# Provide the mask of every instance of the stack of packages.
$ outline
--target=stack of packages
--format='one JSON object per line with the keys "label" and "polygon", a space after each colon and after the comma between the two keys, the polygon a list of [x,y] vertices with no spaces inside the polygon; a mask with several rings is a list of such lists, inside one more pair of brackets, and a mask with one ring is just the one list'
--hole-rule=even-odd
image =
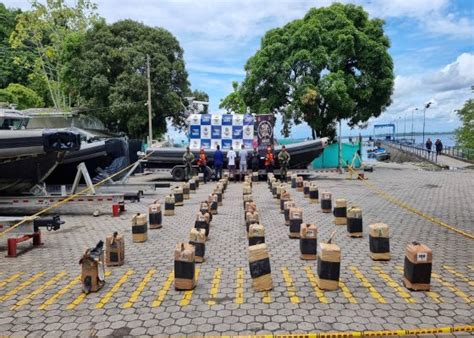
{"label": "stack of packages", "polygon": [[183,195],[183,199],[188,200],[190,199],[190,186],[188,182],[184,182],[182,185]]}
{"label": "stack of packages", "polygon": [[289,237],[293,239],[296,239],[300,237],[300,233],[302,221],[303,213],[303,209],[294,207],[296,208],[291,208],[289,211]]}
{"label": "stack of packages", "polygon": [[265,243],[265,231],[264,226],[258,223],[254,223],[249,226],[248,234],[249,246]]}
{"label": "stack of packages", "polygon": [[309,188],[309,195],[310,203],[314,204],[319,202],[319,193],[317,185],[315,183],[311,183],[310,187]]}
{"label": "stack of packages", "polygon": [[247,194],[243,195],[243,202],[244,210],[246,205],[246,204],[250,202],[253,202],[253,196],[250,194]]}
{"label": "stack of packages", "polygon": [[362,237],[363,235],[363,230],[362,211],[360,208],[356,207],[350,207],[347,211],[347,231],[349,236],[352,237]]}
{"label": "stack of packages", "polygon": [[301,254],[300,258],[304,260],[315,260],[317,257],[317,228],[315,224],[307,224],[303,223],[301,226],[300,235],[300,250]]}
{"label": "stack of packages", "polygon": [[285,225],[289,226],[290,222],[289,223],[290,217],[290,209],[292,208],[296,208],[296,204],[294,201],[290,200],[284,203],[284,213]]}
{"label": "stack of packages", "polygon": [[197,175],[193,176],[192,179],[194,180],[196,187],[196,191],[199,187],[199,179]]}
{"label": "stack of packages", "polygon": [[218,206],[222,206],[223,204],[223,187],[222,185],[218,183],[216,188],[214,189],[214,193],[217,197]]}
{"label": "stack of packages", "polygon": [[82,257],[79,262],[81,266],[81,278],[83,292],[87,294],[91,292],[96,292],[102,288],[105,283],[105,269],[103,247],[103,241],[99,241],[95,248],[87,249]]}
{"label": "stack of packages", "polygon": [[165,197],[165,206],[164,215],[167,216],[173,216],[175,213],[175,199],[174,195],[170,194]]}
{"label": "stack of packages", "polygon": [[259,214],[256,210],[248,209],[245,214],[245,221],[247,234],[249,231],[249,229],[252,224],[258,224],[260,221]]}
{"label": "stack of packages", "polygon": [[118,266],[123,265],[124,261],[124,240],[123,235],[119,235],[118,232],[114,232],[112,236],[107,236],[106,241],[106,257],[105,261],[107,266]]}
{"label": "stack of packages", "polygon": [[259,178],[259,176],[258,172],[252,172],[252,181],[254,182],[258,182]]}
{"label": "stack of packages", "polygon": [[369,225],[369,245],[370,251],[369,256],[374,260],[390,260],[389,229],[388,225],[383,223],[377,223]]}
{"label": "stack of packages", "polygon": [[310,196],[309,197],[310,187],[310,182],[306,181],[303,184],[303,190],[304,196],[305,198],[309,198]]}
{"label": "stack of packages", "polygon": [[253,245],[248,247],[249,265],[253,288],[257,291],[267,291],[273,288],[270,263],[269,256],[267,250],[266,244],[259,244]]}
{"label": "stack of packages", "polygon": [[174,253],[174,281],[175,289],[180,290],[191,290],[195,287],[196,283],[195,272],[195,249],[193,245],[184,243],[177,243]]}
{"label": "stack of packages", "polygon": [[277,198],[277,190],[281,183],[275,179],[276,180],[272,181],[271,190],[273,197],[273,198]]}
{"label": "stack of packages", "polygon": [[303,192],[304,190],[304,182],[303,177],[299,176],[296,179],[296,190],[299,192]]}
{"label": "stack of packages", "polygon": [[148,224],[147,219],[145,214],[142,214],[138,213],[132,217],[132,236],[133,242],[138,243],[147,241],[148,237],[147,236]]}
{"label": "stack of packages", "polygon": [[187,182],[189,183],[190,193],[196,193],[197,188],[196,183],[196,181],[194,179],[191,179]]}
{"label": "stack of packages", "polygon": [[432,268],[432,250],[426,245],[417,242],[409,243],[406,248],[404,264],[404,272],[403,283],[408,289],[418,291],[429,291],[430,289],[431,274]]}
{"label": "stack of packages", "polygon": [[330,238],[327,243],[321,243],[318,245],[317,258],[317,284],[320,289],[327,290],[337,290],[339,286],[340,268],[341,256],[341,252],[340,248],[335,244],[330,243],[335,233],[335,231]]}
{"label": "stack of packages", "polygon": [[149,225],[150,229],[157,229],[162,228],[162,218],[161,205],[157,202],[159,201],[155,201],[154,203],[150,205],[148,209],[149,216]]}
{"label": "stack of packages", "polygon": [[334,224],[339,225],[346,225],[347,223],[347,201],[344,199],[336,199],[335,204],[335,206],[333,212],[334,217],[335,215]]}
{"label": "stack of packages", "polygon": [[208,198],[208,204],[210,207],[210,211],[212,215],[216,215],[218,212],[218,199],[217,195],[214,194],[210,194]]}
{"label": "stack of packages", "polygon": [[189,240],[189,244],[193,245],[195,249],[195,262],[200,263],[204,261],[205,252],[205,248],[206,234],[204,229],[198,229],[194,228],[190,230]]}
{"label": "stack of packages", "polygon": [[297,174],[292,174],[291,177],[291,188],[296,189],[297,185],[296,180],[297,182],[297,176],[298,178]]}
{"label": "stack of packages", "polygon": [[183,206],[184,204],[184,200],[183,191],[182,187],[175,187],[173,190],[173,192],[175,200],[175,206]]}
{"label": "stack of packages", "polygon": [[332,194],[329,192],[322,192],[321,195],[321,209],[323,213],[331,213],[332,209]]}
{"label": "stack of packages", "polygon": [[290,201],[291,200],[291,196],[289,192],[287,191],[285,191],[281,193],[280,200],[280,213],[284,213],[284,205],[286,201]]}
{"label": "stack of packages", "polygon": [[195,227],[197,229],[203,229],[205,232],[206,240],[209,236],[210,220],[210,215],[208,212],[204,212],[204,213],[201,211],[196,214]]}

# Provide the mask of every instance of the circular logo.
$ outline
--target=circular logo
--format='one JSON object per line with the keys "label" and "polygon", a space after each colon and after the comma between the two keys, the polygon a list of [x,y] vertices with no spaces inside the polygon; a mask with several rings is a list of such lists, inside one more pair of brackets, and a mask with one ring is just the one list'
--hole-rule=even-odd
{"label": "circular logo", "polygon": [[252,128],[250,126],[246,126],[245,129],[245,135],[247,136],[251,136],[252,132]]}
{"label": "circular logo", "polygon": [[203,134],[204,136],[208,136],[209,134],[209,128],[208,127],[204,127],[203,130]]}
{"label": "circular logo", "polygon": [[272,135],[272,126],[270,122],[268,121],[261,121],[258,126],[258,135],[261,140],[267,140],[271,139]]}
{"label": "circular logo", "polygon": [[224,132],[223,132],[225,136],[229,136],[231,134],[230,129],[231,128],[225,127],[224,130]]}

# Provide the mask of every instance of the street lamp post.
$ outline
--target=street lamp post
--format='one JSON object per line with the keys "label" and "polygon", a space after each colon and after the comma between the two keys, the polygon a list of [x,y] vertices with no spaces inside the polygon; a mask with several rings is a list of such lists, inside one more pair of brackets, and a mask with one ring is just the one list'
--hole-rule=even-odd
{"label": "street lamp post", "polygon": [[416,108],[412,110],[412,114],[411,129],[411,135],[413,143],[414,144],[415,144],[414,137],[414,112],[420,109]]}
{"label": "street lamp post", "polygon": [[429,102],[425,105],[424,109],[423,120],[423,129],[422,136],[423,134],[422,141],[422,145],[426,144],[425,143],[425,121],[426,111],[430,106],[432,103],[433,102]]}

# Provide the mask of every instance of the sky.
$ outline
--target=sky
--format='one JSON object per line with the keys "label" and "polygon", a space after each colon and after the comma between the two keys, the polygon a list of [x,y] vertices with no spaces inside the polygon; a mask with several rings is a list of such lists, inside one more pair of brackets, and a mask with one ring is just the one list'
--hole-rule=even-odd
{"label": "sky", "polygon": [[[396,77],[392,103],[380,117],[370,120],[367,130],[352,130],[344,124],[343,135],[371,134],[375,123],[396,123],[398,131],[411,131],[412,113],[415,131],[421,131],[423,120],[423,107],[428,101],[433,103],[426,111],[426,131],[453,131],[460,123],[455,110],[461,108],[466,100],[473,97],[470,87],[474,84],[474,0],[356,0],[347,2],[362,5],[372,18],[377,17],[385,20],[385,32],[391,40],[390,53],[394,61]],[[197,0],[96,0],[99,12],[109,23],[128,18],[156,27],[163,27],[176,36],[184,50],[184,57],[192,88],[206,91],[210,97],[210,112],[219,112],[219,101],[232,91],[232,81],[242,81],[245,76],[244,67],[246,60],[258,50],[261,39],[267,30],[282,26],[292,20],[300,18],[311,8],[330,5],[333,1],[321,0],[308,1],[304,0]],[[310,131],[306,124],[293,127],[291,138],[309,137]],[[30,8],[28,0],[0,0],[10,7]]]}

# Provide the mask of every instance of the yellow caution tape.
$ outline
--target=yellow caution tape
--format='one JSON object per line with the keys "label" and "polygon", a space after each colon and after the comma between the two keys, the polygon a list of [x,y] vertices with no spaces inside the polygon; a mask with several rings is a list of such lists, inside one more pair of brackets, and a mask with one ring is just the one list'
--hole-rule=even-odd
{"label": "yellow caution tape", "polygon": [[[461,230],[450,225],[435,217],[428,214],[424,213],[417,209],[398,199],[397,199],[375,185],[370,183],[365,180],[361,180],[364,184],[390,202],[398,206],[416,214],[421,217],[433,223],[446,228],[457,233],[462,235],[470,239],[474,239],[474,234]],[[348,169],[353,171],[352,167]]]}

